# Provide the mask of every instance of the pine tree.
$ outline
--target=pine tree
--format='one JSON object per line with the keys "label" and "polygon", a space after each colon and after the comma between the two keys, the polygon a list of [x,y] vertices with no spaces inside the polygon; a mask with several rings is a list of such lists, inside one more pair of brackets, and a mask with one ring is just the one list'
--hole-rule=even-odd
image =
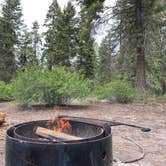
{"label": "pine tree", "polygon": [[98,66],[97,68],[98,78],[101,84],[102,83],[106,83],[110,81],[112,77],[114,64],[114,59],[113,61],[115,53],[114,50],[115,45],[113,44],[115,44],[113,40],[112,41],[112,36],[111,32],[108,32],[107,36],[103,39],[99,49]]}
{"label": "pine tree", "polygon": [[79,0],[81,9],[81,12],[80,17],[81,15],[79,26],[78,36],[77,38],[78,44],[79,50],[78,48],[77,65],[77,69],[81,71],[84,76],[88,78],[93,78],[95,74],[95,69],[96,57],[94,47],[94,38],[92,37],[92,33],[94,29],[94,26],[93,21],[94,21],[99,18],[98,12],[100,11],[103,6],[101,5],[103,5],[101,1],[93,1],[95,0],[89,1],[83,0]]}
{"label": "pine tree", "polygon": [[[160,14],[155,16],[155,20],[157,20],[158,24],[158,26],[155,26],[155,31],[153,32],[153,39],[152,41],[148,43],[150,49],[149,49],[146,51],[148,56],[146,56],[147,66],[147,80],[148,86],[153,93],[161,94],[166,92],[166,75],[165,73],[166,67],[165,63],[166,59],[166,46],[165,48],[166,42],[166,2],[164,1],[159,1],[159,6],[156,7],[156,10],[160,10],[163,9],[161,13]],[[149,34],[150,38],[152,35],[150,34]]]}
{"label": "pine tree", "polygon": [[76,64],[77,69],[80,70],[83,75],[87,78],[92,78],[94,77],[95,65],[95,53],[93,45],[94,41],[94,40],[91,35],[91,31],[92,29],[89,20],[81,19],[80,28],[79,27],[78,38],[78,48],[79,46],[78,52]]}
{"label": "pine tree", "polygon": [[22,12],[20,4],[20,0],[5,0],[4,4],[2,6],[2,16],[0,19],[0,35],[1,39],[0,46],[0,80],[2,80],[8,82],[9,82],[15,73],[16,69],[16,63],[15,50],[16,46],[18,43],[18,39],[20,28],[20,27],[22,24],[22,19],[21,21],[22,13]]}
{"label": "pine tree", "polygon": [[31,59],[33,53],[32,40],[30,32],[28,32],[25,28],[25,31],[24,29],[20,38],[20,43],[18,48],[17,49],[18,60],[17,65],[18,63],[18,68],[23,68],[29,65],[30,64],[29,62],[30,60],[28,59]]}
{"label": "pine tree", "polygon": [[41,59],[41,44],[42,44],[41,40],[41,36],[39,32],[39,25],[37,21],[36,21],[32,23],[32,31],[30,32],[32,44],[32,54],[30,60],[29,58],[30,63],[35,64],[33,63],[38,64],[39,62],[40,57]]}
{"label": "pine tree", "polygon": [[57,0],[53,0],[53,1],[49,8],[46,18],[45,22],[45,26],[46,26],[48,30],[47,31],[45,34],[45,49],[43,53],[44,58],[43,59],[45,58],[47,61],[48,66],[49,70],[52,70],[52,68],[55,64],[57,61],[58,60],[56,56],[56,52],[55,48],[56,40],[55,35],[56,37],[56,29],[54,27],[55,24],[59,15],[61,15],[61,11],[60,7],[57,2]]}
{"label": "pine tree", "polygon": [[61,65],[63,66],[70,67],[71,65],[71,59],[75,57],[76,52],[75,49],[76,45],[75,38],[75,29],[76,23],[75,14],[75,10],[71,2],[68,2],[67,7],[62,11],[59,6],[56,0],[54,0],[50,7],[47,15],[46,24],[45,24],[48,29],[45,35],[45,37],[46,41],[44,54],[47,60],[50,71],[53,66],[57,66]]}
{"label": "pine tree", "polygon": [[57,35],[57,40],[62,42],[58,44],[60,44],[59,47],[57,42],[57,50],[58,48],[60,52],[61,50],[61,55],[58,56],[62,56],[61,64],[67,67],[71,67],[72,65],[71,61],[76,55],[76,33],[77,29],[76,28],[77,20],[75,17],[75,9],[71,2],[68,2],[66,8],[65,7],[62,14],[62,18],[59,21],[59,25],[61,25],[57,27],[57,32],[59,32],[58,37]]}
{"label": "pine tree", "polygon": [[19,42],[19,47],[17,47],[18,66],[19,68],[23,68],[27,66],[30,66],[34,64],[39,64],[39,59],[40,61],[42,51],[41,48],[42,43],[41,42],[41,36],[39,32],[39,26],[37,22],[36,20],[33,24],[32,22],[32,28],[29,32],[25,26],[23,30],[22,28],[22,32],[21,35],[19,39],[20,43]]}

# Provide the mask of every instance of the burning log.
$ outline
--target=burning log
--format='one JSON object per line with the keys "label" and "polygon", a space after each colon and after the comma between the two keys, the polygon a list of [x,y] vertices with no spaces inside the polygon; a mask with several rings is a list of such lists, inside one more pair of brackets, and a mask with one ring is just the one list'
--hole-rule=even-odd
{"label": "burning log", "polygon": [[[67,134],[63,132],[56,132],[56,131],[41,127],[37,127],[35,132],[36,134],[45,138],[55,140],[53,139],[57,140],[68,141],[74,141],[83,139],[83,138]],[[62,141],[58,141],[60,142]]]}
{"label": "burning log", "polygon": [[5,123],[6,114],[2,113],[0,113],[0,126]]}

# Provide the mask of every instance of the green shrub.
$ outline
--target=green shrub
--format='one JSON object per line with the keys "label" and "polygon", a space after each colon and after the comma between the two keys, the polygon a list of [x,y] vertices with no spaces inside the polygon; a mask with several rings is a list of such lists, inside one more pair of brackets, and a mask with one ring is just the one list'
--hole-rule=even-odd
{"label": "green shrub", "polygon": [[6,84],[2,81],[0,81],[0,100],[11,100],[13,97],[13,89],[11,84]]}
{"label": "green shrub", "polygon": [[98,86],[95,91],[94,94],[96,96],[100,99],[116,100],[117,101],[121,103],[127,103],[133,101],[136,95],[136,90],[127,82],[123,80],[116,80],[114,81],[113,81],[102,86]]}
{"label": "green shrub", "polygon": [[44,69],[40,69],[36,67],[31,67],[33,68],[25,69],[25,70],[18,73],[16,78],[13,82],[14,90],[14,95],[17,102],[22,106],[27,106],[35,102],[45,102],[51,105],[57,104],[60,105],[72,99],[80,99],[86,97],[89,92],[89,82],[88,80],[84,80],[81,76],[74,72],[70,72],[66,70],[63,68],[54,68],[50,73],[46,68]]}
{"label": "green shrub", "polygon": [[166,99],[166,93],[159,98],[163,99]]}

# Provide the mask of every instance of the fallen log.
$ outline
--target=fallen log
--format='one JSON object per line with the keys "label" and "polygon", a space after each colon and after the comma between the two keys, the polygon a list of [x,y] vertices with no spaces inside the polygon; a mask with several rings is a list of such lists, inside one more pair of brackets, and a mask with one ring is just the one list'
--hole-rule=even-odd
{"label": "fallen log", "polygon": [[0,126],[5,123],[6,114],[2,113],[0,113]]}
{"label": "fallen log", "polygon": [[35,135],[36,134],[39,136],[46,138],[50,140],[51,139],[52,141],[56,140],[57,142],[66,141],[73,141],[82,140],[83,138],[67,134],[63,132],[58,132],[45,128],[41,127],[37,127],[35,131]]}

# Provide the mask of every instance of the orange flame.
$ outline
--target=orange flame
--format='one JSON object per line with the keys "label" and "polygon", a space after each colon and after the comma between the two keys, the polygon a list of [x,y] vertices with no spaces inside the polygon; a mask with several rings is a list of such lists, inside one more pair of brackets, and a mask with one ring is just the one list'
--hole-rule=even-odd
{"label": "orange flame", "polygon": [[55,132],[61,132],[66,129],[67,130],[71,128],[71,126],[67,118],[61,118],[61,120],[60,118],[58,122],[59,124],[54,126],[53,128]]}
{"label": "orange flame", "polygon": [[55,107],[53,108],[54,114],[51,118],[47,123],[48,127],[49,126],[55,123],[57,119],[58,113],[60,112],[60,108],[59,107]]}
{"label": "orange flame", "polygon": [[57,119],[58,113],[62,110],[58,107],[54,107],[53,111],[55,112],[53,116],[51,118],[47,123],[48,126],[53,126],[53,130],[56,132],[62,132],[64,130],[68,130],[72,127],[69,122],[68,118],[62,117],[64,118]]}

